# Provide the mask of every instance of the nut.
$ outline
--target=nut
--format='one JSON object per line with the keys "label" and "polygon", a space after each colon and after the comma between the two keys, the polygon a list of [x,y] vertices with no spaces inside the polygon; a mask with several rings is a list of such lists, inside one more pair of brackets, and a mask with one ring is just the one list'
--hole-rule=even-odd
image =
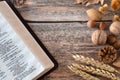
{"label": "nut", "polygon": [[110,26],[110,32],[114,34],[115,35],[120,35],[120,22],[118,21],[113,22]]}
{"label": "nut", "polygon": [[97,30],[93,32],[92,37],[92,42],[95,44],[101,44],[99,45],[104,44],[105,44],[107,40],[107,35],[105,31],[101,30]]}
{"label": "nut", "polygon": [[101,22],[99,26],[100,29],[102,30],[106,29],[106,23],[105,22]]}
{"label": "nut", "polygon": [[120,17],[118,15],[114,15],[113,19],[113,23],[115,21],[120,21]]}
{"label": "nut", "polygon": [[109,35],[108,35],[107,39],[107,43],[111,45],[115,43],[117,40],[115,36],[116,35],[111,34]]}
{"label": "nut", "polygon": [[87,22],[87,26],[91,28],[97,27],[96,26],[96,22],[94,20],[90,20]]}
{"label": "nut", "polygon": [[120,0],[111,0],[111,7],[113,11],[120,9]]}
{"label": "nut", "polygon": [[101,14],[98,10],[92,9],[90,9],[86,11],[89,18],[93,20],[101,20],[102,18],[102,12]]}
{"label": "nut", "polygon": [[108,11],[108,5],[106,4],[102,5],[104,6],[99,7],[99,11],[102,13],[107,13]]}
{"label": "nut", "polygon": [[114,48],[116,49],[120,49],[120,41],[118,39],[113,45]]}

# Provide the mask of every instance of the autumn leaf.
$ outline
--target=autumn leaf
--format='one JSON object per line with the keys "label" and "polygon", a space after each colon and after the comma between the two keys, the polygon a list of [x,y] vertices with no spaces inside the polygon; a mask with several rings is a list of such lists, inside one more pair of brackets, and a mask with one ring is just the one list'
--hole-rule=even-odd
{"label": "autumn leaf", "polygon": [[104,4],[104,0],[75,0],[75,3],[78,4],[82,4],[88,6],[94,4],[98,4],[100,2],[102,6]]}

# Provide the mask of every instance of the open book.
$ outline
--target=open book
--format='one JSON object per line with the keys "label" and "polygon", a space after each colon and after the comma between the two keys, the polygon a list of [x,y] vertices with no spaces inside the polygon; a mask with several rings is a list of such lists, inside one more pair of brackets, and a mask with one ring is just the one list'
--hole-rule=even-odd
{"label": "open book", "polygon": [[0,4],[0,80],[35,80],[47,72],[54,67],[54,63],[51,60],[46,54],[46,51],[40,46],[36,40],[32,35],[28,29],[18,17],[13,10],[8,4],[6,1],[1,1]]}

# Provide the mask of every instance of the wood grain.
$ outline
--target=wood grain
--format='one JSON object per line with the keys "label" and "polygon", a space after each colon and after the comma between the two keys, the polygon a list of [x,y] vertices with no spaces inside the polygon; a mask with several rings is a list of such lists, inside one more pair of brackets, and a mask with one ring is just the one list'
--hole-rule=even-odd
{"label": "wood grain", "polygon": [[[88,7],[81,5],[77,5],[73,4],[74,2],[74,0],[26,0],[28,1],[24,4],[22,8],[18,8],[18,10],[21,14],[25,20],[32,21],[32,23],[29,23],[29,24],[32,29],[50,52],[52,56],[56,59],[59,65],[57,69],[48,75],[43,78],[42,80],[85,80],[81,77],[76,75],[67,68],[67,65],[73,62],[75,62],[73,58],[71,56],[72,53],[80,54],[86,56],[92,57],[96,59],[97,59],[97,55],[99,48],[100,48],[104,45],[98,46],[92,44],[91,39],[92,32],[96,30],[97,29],[91,29],[86,26],[86,21],[89,19],[86,14],[86,10],[87,10],[91,8],[99,9],[97,8],[101,5],[93,5]],[[110,11],[107,15],[104,15],[103,20],[111,20],[113,15],[116,14],[120,15],[119,13],[120,11],[114,12],[114,13]],[[41,21],[49,21],[47,22],[56,21],[61,21],[58,23],[38,23]],[[80,21],[78,22],[73,22],[69,23],[65,22],[63,24],[63,21]],[[102,80],[108,80],[108,79],[101,77],[97,76]],[[105,1],[109,4],[108,0]],[[107,25],[108,27],[110,26],[108,25]]]}
{"label": "wood grain", "polygon": [[[25,18],[23,19],[34,21],[86,21],[90,18],[87,17],[86,10],[90,9],[91,8],[99,9],[97,8],[101,5],[94,5],[86,7],[87,6],[80,5],[76,5],[74,4],[74,0],[40,0],[32,1],[34,0],[29,0],[25,3],[27,4],[24,4],[23,8],[20,8],[19,11],[22,15]],[[110,10],[108,13],[109,14],[103,15],[103,20],[111,20],[113,16],[113,14],[119,14],[119,10],[118,12],[111,13],[111,10],[112,9],[108,9]]]}
{"label": "wood grain", "polygon": [[[42,23],[38,24],[39,23],[31,23],[33,24],[29,24],[38,37],[39,37],[47,48],[57,61],[59,65],[59,67],[54,71],[43,79],[46,80],[84,80],[84,79],[76,75],[67,68],[67,64],[68,65],[75,62],[74,60],[71,56],[72,53],[80,54],[86,56],[95,58],[97,61],[97,55],[99,48],[103,46],[104,45],[98,46],[92,44],[91,39],[91,35],[94,30],[97,30],[95,29],[91,29],[86,26],[86,23],[44,23],[46,24]],[[102,80],[106,80],[106,78],[98,77]]]}

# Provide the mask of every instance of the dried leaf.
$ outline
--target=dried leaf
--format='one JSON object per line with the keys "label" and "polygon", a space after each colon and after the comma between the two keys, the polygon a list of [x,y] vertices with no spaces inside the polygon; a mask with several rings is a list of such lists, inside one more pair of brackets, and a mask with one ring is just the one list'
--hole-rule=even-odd
{"label": "dried leaf", "polygon": [[104,0],[100,0],[101,5],[103,5],[104,4]]}
{"label": "dried leaf", "polygon": [[92,5],[90,4],[95,4],[99,3],[99,0],[89,0],[86,5],[87,6]]}
{"label": "dried leaf", "polygon": [[78,4],[82,4],[88,6],[92,4],[98,4],[100,2],[102,5],[104,2],[104,0],[75,0],[76,2],[74,3]]}

